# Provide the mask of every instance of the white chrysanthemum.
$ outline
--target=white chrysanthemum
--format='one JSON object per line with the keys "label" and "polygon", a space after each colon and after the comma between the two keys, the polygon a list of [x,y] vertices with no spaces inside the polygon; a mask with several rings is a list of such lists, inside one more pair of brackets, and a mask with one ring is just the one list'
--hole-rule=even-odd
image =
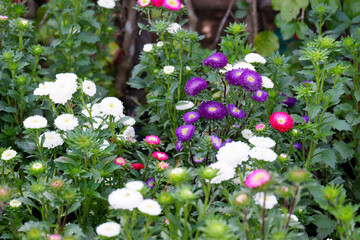
{"label": "white chrysanthemum", "polygon": [[[92,105],[88,104],[86,106],[89,110],[91,112],[91,116],[93,117],[97,116],[101,116],[101,105],[99,104],[95,104],[91,106]],[[83,114],[87,117],[90,117],[88,110],[84,108],[81,112]]]}
{"label": "white chrysanthemum", "polygon": [[70,73],[62,73],[56,75],[56,80],[51,87],[49,93],[49,97],[54,103],[59,104],[66,104],[68,100],[71,100],[73,94],[76,92],[77,88],[77,80],[76,82],[77,77],[76,74]]}
{"label": "white chrysanthemum", "polygon": [[38,115],[34,115],[34,116],[29,117],[25,119],[23,123],[25,128],[30,129],[38,129],[46,127],[47,123],[47,119],[43,117]]}
{"label": "white chrysanthemum", "polygon": [[273,150],[265,148],[257,147],[255,147],[251,149],[249,153],[250,157],[253,158],[260,160],[266,161],[268,162],[272,162],[276,160],[277,159],[277,155]]}
{"label": "white chrysanthemum", "polygon": [[130,118],[123,122],[123,125],[128,126],[133,126],[136,122],[134,118],[130,117]]}
{"label": "white chrysanthemum", "polygon": [[113,222],[107,222],[100,225],[96,228],[96,233],[99,235],[110,238],[110,237],[114,237],[120,234],[120,230],[121,230],[120,224]]}
{"label": "white chrysanthemum", "polygon": [[137,191],[125,188],[121,188],[123,189],[118,189],[109,194],[109,198],[108,196],[108,201],[111,207],[115,209],[127,209],[132,211],[135,208],[143,201],[143,197],[141,193]]}
{"label": "white chrysanthemum", "polygon": [[172,74],[174,72],[175,68],[174,66],[164,66],[163,70],[165,74]]}
{"label": "white chrysanthemum", "polygon": [[96,91],[96,87],[95,83],[89,80],[84,80],[84,82],[82,84],[82,89],[85,94],[91,97],[95,95]]}
{"label": "white chrysanthemum", "polygon": [[251,64],[246,62],[240,62],[236,63],[234,66],[233,64],[233,69],[249,69],[255,71],[255,67]]}
{"label": "white chrysanthemum", "polygon": [[[298,222],[298,217],[296,215],[292,214],[290,215],[290,219],[294,220],[294,221]],[[281,216],[287,219],[288,219],[289,215],[282,214]]]}
{"label": "white chrysanthemum", "polygon": [[253,137],[253,132],[252,131],[248,129],[245,129],[241,131],[242,136],[246,139],[251,139],[249,138]]}
{"label": "white chrysanthemum", "polygon": [[50,132],[46,132],[39,137],[39,141],[41,141],[42,137],[45,136],[44,142],[42,147],[50,149],[54,148],[58,146],[60,146],[64,143],[63,139],[62,139],[60,134],[55,132],[56,131],[48,131]]}
{"label": "white chrysanthemum", "polygon": [[7,150],[6,150],[2,153],[1,158],[2,160],[7,161],[13,159],[15,156],[16,158],[17,152],[15,150],[9,149]]}
{"label": "white chrysanthemum", "polygon": [[22,203],[18,200],[14,199],[10,201],[9,204],[12,208],[16,208],[20,207]]}
{"label": "white chrysanthemum", "polygon": [[71,130],[72,130],[79,125],[78,122],[77,118],[75,117],[71,114],[62,114],[55,119],[54,123],[57,128],[64,131]]}
{"label": "white chrysanthemum", "polygon": [[107,140],[103,140],[103,142],[100,147],[100,150],[103,150],[107,148],[110,144]]}
{"label": "white chrysanthemum", "polygon": [[208,166],[215,169],[219,169],[219,171],[216,176],[211,180],[211,184],[216,184],[226,181],[235,177],[235,168],[227,165],[221,162],[217,162],[210,165]]}
{"label": "white chrysanthemum", "polygon": [[190,101],[179,101],[175,106],[176,110],[185,110],[190,109],[194,107],[194,103]]}
{"label": "white chrysanthemum", "polygon": [[134,127],[128,126],[123,133],[123,134],[127,139],[134,138],[135,136],[135,129],[133,128]]}
{"label": "white chrysanthemum", "polygon": [[172,23],[167,29],[168,32],[172,34],[176,33],[180,28],[181,30],[181,25],[180,25],[177,23]]}
{"label": "white chrysanthemum", "polygon": [[271,79],[265,76],[263,76],[261,77],[262,81],[262,87],[269,89],[272,89],[274,86],[274,84]]}
{"label": "white chrysanthemum", "polygon": [[146,199],[140,203],[138,207],[139,211],[140,211],[143,213],[154,216],[160,215],[161,211],[161,208],[158,202],[154,200],[150,199]]}
{"label": "white chrysanthemum", "polygon": [[233,66],[232,65],[228,63],[224,68],[220,70],[221,73],[225,73],[229,71],[233,70]]}
{"label": "white chrysanthemum", "polygon": [[245,56],[244,60],[249,63],[260,63],[264,64],[266,63],[266,59],[262,56],[260,54],[254,53],[250,53]]}
{"label": "white chrysanthemum", "polygon": [[[268,209],[272,209],[278,202],[275,196],[276,195],[270,194],[266,194],[265,197],[265,208]],[[256,204],[262,206],[263,206],[264,202],[264,192],[259,192],[254,195],[253,198],[254,199]]]}
{"label": "white chrysanthemum", "polygon": [[114,0],[98,0],[97,3],[100,7],[106,8],[109,9],[113,9],[115,6],[116,5]]}
{"label": "white chrysanthemum", "polygon": [[217,160],[223,164],[234,168],[238,165],[239,165],[243,162],[247,161],[250,148],[247,144],[240,141],[236,141],[236,142],[227,143],[222,147],[219,150],[216,156]]}
{"label": "white chrysanthemum", "polygon": [[45,83],[40,83],[38,87],[34,90],[33,94],[37,96],[44,96],[49,95],[50,89],[52,88],[53,84],[53,82],[43,82]]}
{"label": "white chrysanthemum", "polygon": [[260,137],[254,136],[249,139],[249,142],[255,146],[255,147],[264,148],[269,148],[274,147],[276,143],[275,142],[273,139],[266,137]]}
{"label": "white chrysanthemum", "polygon": [[153,46],[150,42],[149,44],[145,44],[143,48],[143,51],[147,52],[151,52],[153,48]]}
{"label": "white chrysanthemum", "polygon": [[156,46],[159,47],[160,47],[164,46],[164,42],[160,41],[158,42],[157,42]]}
{"label": "white chrysanthemum", "polygon": [[77,76],[76,74],[72,73],[60,73],[55,75],[56,79],[57,80],[64,79],[69,80],[76,81],[78,77]]}
{"label": "white chrysanthemum", "polygon": [[123,105],[122,101],[121,101],[115,97],[107,97],[103,99],[100,104],[101,104],[101,110],[104,114],[109,115],[111,115],[115,117],[123,115],[124,106]]}
{"label": "white chrysanthemum", "polygon": [[128,189],[134,190],[137,191],[141,190],[144,186],[143,182],[139,181],[131,181],[133,182],[129,182],[124,186]]}

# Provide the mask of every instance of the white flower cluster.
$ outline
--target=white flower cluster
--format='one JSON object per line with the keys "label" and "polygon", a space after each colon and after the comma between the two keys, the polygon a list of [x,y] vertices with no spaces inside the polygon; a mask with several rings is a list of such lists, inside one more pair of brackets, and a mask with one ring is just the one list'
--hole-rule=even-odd
{"label": "white flower cluster", "polygon": [[276,143],[273,139],[266,137],[260,137],[254,136],[249,139],[249,141],[254,147],[250,150],[249,154],[251,158],[253,158],[264,161],[271,162],[275,161],[277,158],[277,154],[272,150],[270,148],[274,147]]}

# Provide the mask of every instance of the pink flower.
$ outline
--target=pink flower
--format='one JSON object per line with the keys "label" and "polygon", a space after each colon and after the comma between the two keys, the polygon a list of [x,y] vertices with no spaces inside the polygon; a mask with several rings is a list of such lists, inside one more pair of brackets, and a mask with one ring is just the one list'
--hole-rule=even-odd
{"label": "pink flower", "polygon": [[271,176],[270,175],[266,170],[262,169],[257,169],[259,170],[255,170],[249,174],[245,181],[244,185],[250,188],[256,188],[264,185],[270,181],[271,180]]}
{"label": "pink flower", "polygon": [[285,132],[291,129],[293,126],[294,121],[293,120],[287,113],[283,112],[275,112],[275,113],[271,115],[269,120],[273,128],[278,130],[281,132]]}
{"label": "pink flower", "polygon": [[153,153],[152,156],[158,160],[163,161],[167,160],[168,159],[168,155],[166,153],[157,151]]}
{"label": "pink flower", "polygon": [[169,220],[166,218],[164,222],[168,225],[169,225]]}
{"label": "pink flower", "polygon": [[176,11],[180,9],[181,8],[181,4],[180,0],[164,0],[163,5],[165,7],[173,11]]}
{"label": "pink flower", "polygon": [[150,136],[146,136],[145,139],[146,143],[153,145],[161,144],[159,143],[161,142],[158,136],[152,135],[148,135]]}
{"label": "pink flower", "polygon": [[131,165],[133,169],[137,170],[144,169],[144,168],[143,164],[139,163],[132,163]]}
{"label": "pink flower", "polygon": [[56,234],[53,234],[49,236],[49,240],[61,240],[61,237],[60,236]]}
{"label": "pink flower", "polygon": [[156,7],[159,7],[163,5],[163,0],[150,0],[152,1],[152,5]]}
{"label": "pink flower", "polygon": [[141,7],[145,7],[149,5],[151,2],[151,0],[138,0],[137,2]]}
{"label": "pink flower", "polygon": [[169,166],[169,164],[165,162],[159,162],[158,165],[159,169],[162,170],[166,170]]}
{"label": "pink flower", "polygon": [[124,158],[120,157],[119,157],[114,160],[115,164],[122,166],[124,166],[126,164],[126,160]]}
{"label": "pink flower", "polygon": [[258,131],[263,131],[266,127],[266,125],[262,123],[261,123],[257,125],[256,124],[255,129]]}

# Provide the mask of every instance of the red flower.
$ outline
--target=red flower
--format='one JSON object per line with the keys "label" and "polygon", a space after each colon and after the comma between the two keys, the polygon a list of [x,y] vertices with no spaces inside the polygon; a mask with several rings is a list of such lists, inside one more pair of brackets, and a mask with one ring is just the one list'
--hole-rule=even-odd
{"label": "red flower", "polygon": [[152,156],[158,160],[162,161],[166,161],[168,159],[168,155],[166,153],[157,151],[153,153]]}
{"label": "red flower", "polygon": [[142,169],[145,167],[140,163],[132,163],[131,165],[133,169],[138,170]]}
{"label": "red flower", "polygon": [[291,129],[293,126],[294,121],[293,120],[287,113],[283,112],[275,112],[275,113],[271,115],[269,120],[273,128],[278,130],[281,132],[285,132]]}
{"label": "red flower", "polygon": [[163,0],[152,0],[152,5],[156,7],[159,7],[163,5]]}

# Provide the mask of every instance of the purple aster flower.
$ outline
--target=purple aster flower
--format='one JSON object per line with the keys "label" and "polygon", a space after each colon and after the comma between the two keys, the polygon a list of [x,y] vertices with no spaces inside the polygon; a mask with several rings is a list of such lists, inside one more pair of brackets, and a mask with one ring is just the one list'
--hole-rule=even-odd
{"label": "purple aster flower", "polygon": [[193,162],[198,163],[200,163],[204,161],[206,159],[204,158],[198,157],[194,157],[193,160]]}
{"label": "purple aster flower", "polygon": [[234,117],[240,119],[245,118],[246,114],[246,112],[238,108],[234,105],[233,104],[229,104],[228,107],[229,114]]}
{"label": "purple aster flower", "polygon": [[266,91],[260,90],[256,90],[251,97],[252,97],[252,99],[258,102],[262,102],[266,101],[268,97],[268,93]]}
{"label": "purple aster flower", "polygon": [[227,114],[227,110],[225,106],[222,104],[218,102],[214,101],[210,101],[204,102],[203,100],[198,107],[198,112],[200,116],[206,119],[221,119],[225,118]]}
{"label": "purple aster flower", "polygon": [[302,148],[302,144],[298,142],[295,142],[293,145],[294,148],[298,150],[301,150]]}
{"label": "purple aster flower", "polygon": [[181,125],[183,126],[179,126],[175,131],[175,133],[178,139],[179,140],[183,142],[183,141],[187,141],[191,139],[193,135],[195,130],[195,126],[191,125]]}
{"label": "purple aster flower", "polygon": [[262,82],[261,75],[255,71],[247,69],[245,69],[241,75],[240,78],[240,84],[247,90],[252,92],[257,90],[261,88],[262,84]]}
{"label": "purple aster flower", "polygon": [[181,151],[183,147],[183,143],[182,142],[178,140],[175,145],[176,152],[177,151]]}
{"label": "purple aster flower", "polygon": [[208,65],[214,68],[222,68],[226,66],[228,62],[228,61],[225,55],[221,53],[215,53],[211,55],[203,61],[203,65]]}
{"label": "purple aster flower", "polygon": [[304,119],[305,123],[308,123],[309,121],[309,117],[307,116],[300,116]]}
{"label": "purple aster flower", "polygon": [[212,135],[211,134],[210,139],[215,149],[220,149],[222,146],[222,142],[220,138],[214,135]]}
{"label": "purple aster flower", "polygon": [[286,105],[288,106],[286,107],[293,107],[297,101],[296,98],[287,97],[284,101],[283,99],[283,103]]}
{"label": "purple aster flower", "polygon": [[239,86],[241,85],[240,81],[241,77],[240,79],[241,74],[244,72],[244,69],[236,69],[234,70],[233,70],[226,72],[225,78],[228,82],[228,83],[232,85]]}
{"label": "purple aster flower", "polygon": [[183,117],[183,120],[188,124],[192,124],[196,122],[197,122],[198,118],[200,117],[199,113],[194,111],[190,111],[190,112],[185,113]]}
{"label": "purple aster flower", "polygon": [[155,179],[153,178],[151,178],[147,180],[146,183],[152,190],[156,184],[155,183]]}
{"label": "purple aster flower", "polygon": [[230,143],[233,141],[229,138],[227,139],[223,142],[222,146],[227,145],[225,144]]}
{"label": "purple aster flower", "polygon": [[199,94],[203,89],[207,88],[207,84],[206,80],[198,77],[194,77],[189,80],[188,81],[185,86],[185,92],[190,96],[194,96]]}

